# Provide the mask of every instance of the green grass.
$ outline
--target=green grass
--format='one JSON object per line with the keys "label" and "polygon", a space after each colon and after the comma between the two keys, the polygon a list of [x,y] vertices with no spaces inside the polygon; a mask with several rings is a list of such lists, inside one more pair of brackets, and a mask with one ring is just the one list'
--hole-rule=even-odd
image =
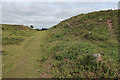
{"label": "green grass", "polygon": [[[46,57],[50,56],[44,51],[47,50],[46,45],[44,44],[46,33],[45,31],[41,31],[41,32],[31,29],[25,26],[21,26],[22,29],[19,28],[20,27],[16,25],[15,27],[11,29],[14,25],[4,25],[1,27],[5,27],[4,29],[7,27],[9,29],[7,30],[3,30],[2,38],[3,36],[2,42],[3,40],[2,57],[2,63],[3,75],[2,73],[3,78],[36,78],[40,76],[38,75],[40,75],[38,71],[39,69],[40,62],[36,61],[38,60],[42,60],[42,59],[45,55]],[[16,32],[11,35],[9,36],[7,35],[13,32]],[[14,29],[17,29],[18,27],[18,30],[17,31]],[[19,39],[23,39],[24,40],[19,40]],[[24,32],[24,36],[22,35]],[[43,50],[44,47],[45,50]],[[44,60],[46,59],[43,59],[43,61]]]}
{"label": "green grass", "polygon": [[[27,78],[25,77],[30,78],[35,78],[39,77],[39,71],[38,73],[40,62],[36,61],[39,60],[43,60],[41,59],[45,56],[48,57],[49,55],[43,51],[41,47],[40,45],[43,45],[42,47],[44,47],[45,50],[47,48],[45,48],[43,44],[44,38],[46,34],[45,32],[37,32],[33,35],[30,35],[32,36],[28,38],[24,41],[18,45],[10,44],[12,45],[7,45],[3,46],[3,51],[4,49],[3,56],[3,65],[4,63],[3,70],[3,78]],[[40,43],[41,42],[43,43]],[[8,55],[5,55],[6,54]]]}

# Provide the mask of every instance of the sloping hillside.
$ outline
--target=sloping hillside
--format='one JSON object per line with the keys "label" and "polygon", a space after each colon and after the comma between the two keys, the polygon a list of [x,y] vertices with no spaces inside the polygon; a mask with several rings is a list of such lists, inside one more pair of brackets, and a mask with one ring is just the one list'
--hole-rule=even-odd
{"label": "sloping hillside", "polygon": [[42,64],[40,65],[46,69],[46,71],[42,71],[42,68],[40,72],[40,77],[44,77],[42,76],[49,77],[69,78],[87,78],[85,77],[100,78],[104,77],[107,78],[115,78],[119,75],[118,70],[118,43],[117,39],[118,29],[118,11],[116,10],[108,10],[104,11],[94,12],[86,14],[82,14],[75,16],[63,21],[49,29],[48,32],[48,39],[47,44],[48,42],[49,51],[48,53],[52,55],[48,57],[48,60],[45,60],[44,63],[40,63]]}
{"label": "sloping hillside", "polygon": [[27,26],[21,25],[14,25],[2,24],[2,44],[5,45],[14,44],[18,44],[24,40],[25,38],[25,37],[29,36],[35,32],[36,31],[32,29]]}
{"label": "sloping hillside", "polygon": [[87,14],[81,14],[74,17],[71,17],[71,18],[64,21],[63,21],[57,25],[56,25],[50,29],[52,30],[50,31],[55,30],[54,32],[58,32],[56,34],[58,33],[58,36],[68,36],[68,35],[72,37],[77,36],[75,37],[79,37],[89,40],[102,41],[106,41],[110,39],[115,37],[116,35],[117,33],[118,35],[118,17],[117,13],[118,14],[117,10],[111,11],[113,10],[107,10],[109,11],[104,11],[94,12]]}

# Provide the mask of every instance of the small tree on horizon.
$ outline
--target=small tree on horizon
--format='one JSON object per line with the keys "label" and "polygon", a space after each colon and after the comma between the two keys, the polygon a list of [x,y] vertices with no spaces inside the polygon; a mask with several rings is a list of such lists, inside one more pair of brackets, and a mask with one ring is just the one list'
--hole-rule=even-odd
{"label": "small tree on horizon", "polygon": [[34,28],[33,25],[30,25],[30,28]]}

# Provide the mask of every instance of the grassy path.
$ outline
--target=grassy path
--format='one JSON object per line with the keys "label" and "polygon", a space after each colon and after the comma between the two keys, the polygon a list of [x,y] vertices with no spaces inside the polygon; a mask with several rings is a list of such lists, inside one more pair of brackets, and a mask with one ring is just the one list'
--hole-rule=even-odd
{"label": "grassy path", "polygon": [[35,78],[39,77],[39,73],[38,72],[40,63],[36,61],[42,58],[40,57],[45,55],[46,55],[46,54],[42,52],[42,48],[43,50],[42,46],[39,46],[45,43],[44,42],[44,37],[46,36],[46,32],[44,31],[39,31],[41,32],[36,32],[35,34],[28,38],[23,42],[19,45],[13,45],[3,46],[3,48],[6,52],[6,55],[3,56],[3,78]]}

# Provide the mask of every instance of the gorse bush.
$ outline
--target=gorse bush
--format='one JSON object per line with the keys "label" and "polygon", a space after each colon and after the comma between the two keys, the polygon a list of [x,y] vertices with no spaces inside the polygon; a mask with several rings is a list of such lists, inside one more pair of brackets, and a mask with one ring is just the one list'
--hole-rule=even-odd
{"label": "gorse bush", "polygon": [[42,57],[41,62],[43,62],[49,59],[46,57]]}

